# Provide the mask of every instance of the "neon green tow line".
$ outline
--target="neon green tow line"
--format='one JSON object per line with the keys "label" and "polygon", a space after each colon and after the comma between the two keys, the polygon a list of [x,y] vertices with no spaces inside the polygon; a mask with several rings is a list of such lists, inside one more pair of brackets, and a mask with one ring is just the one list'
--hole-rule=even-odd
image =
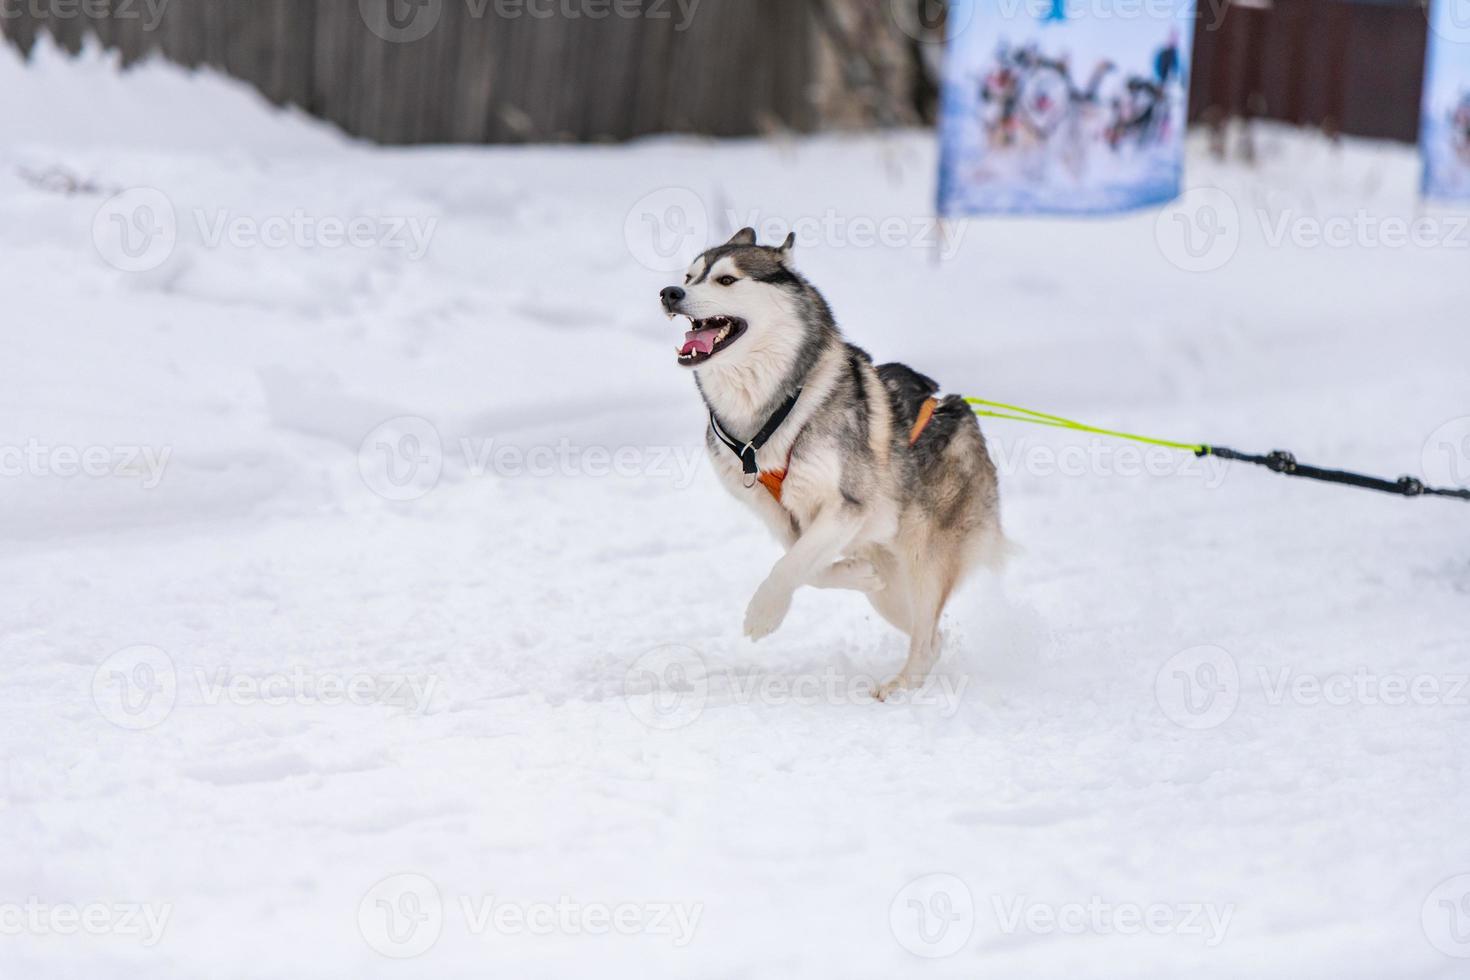
{"label": "neon green tow line", "polygon": [[1108,436],[1144,444],[1193,452],[1197,456],[1205,456],[1263,466],[1279,474],[1342,485],[1349,485],[1406,497],[1435,496],[1470,501],[1470,487],[1428,487],[1418,478],[1406,475],[1394,481],[1371,476],[1299,463],[1292,453],[1280,449],[1264,455],[1244,453],[1225,447],[1166,440],[1092,426],[1064,418],[1004,403],[975,398],[964,398],[977,416],[1022,422]]}
{"label": "neon green tow line", "polygon": [[[1109,436],[1145,444],[1190,451],[1201,456],[1210,454],[1210,446],[1166,440],[1092,426],[1067,419],[1008,404],[975,398],[965,398],[977,416],[1017,421]],[[989,409],[1001,409],[1005,411],[999,412]]]}

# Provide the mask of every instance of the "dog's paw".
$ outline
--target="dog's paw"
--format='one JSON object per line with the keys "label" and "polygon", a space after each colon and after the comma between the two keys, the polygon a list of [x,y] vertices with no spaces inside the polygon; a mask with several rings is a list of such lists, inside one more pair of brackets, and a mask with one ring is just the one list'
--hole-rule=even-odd
{"label": "dog's paw", "polygon": [[744,634],[753,641],[757,641],[773,633],[782,623],[790,608],[792,600],[792,592],[772,584],[768,581],[760,587],[747,608],[744,623]]}
{"label": "dog's paw", "polygon": [[908,690],[913,686],[908,678],[901,674],[878,686],[872,693],[876,701],[885,702],[898,693]]}

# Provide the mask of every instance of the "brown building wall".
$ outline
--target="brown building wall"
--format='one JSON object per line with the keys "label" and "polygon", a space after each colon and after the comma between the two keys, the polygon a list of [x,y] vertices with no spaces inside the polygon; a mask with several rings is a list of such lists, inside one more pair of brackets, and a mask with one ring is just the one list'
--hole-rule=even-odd
{"label": "brown building wall", "polygon": [[1214,29],[1205,10],[1197,27],[1194,72],[1191,85],[1191,118],[1217,115],[1263,117],[1357,135],[1414,142],[1417,138],[1428,24],[1423,7],[1417,3],[1376,3],[1347,0],[1278,0],[1263,9],[1232,4]]}
{"label": "brown building wall", "polygon": [[[529,0],[168,0],[158,27],[145,31],[138,0],[111,0],[112,16],[56,15],[62,5],[0,0],[0,31],[26,52],[45,31],[75,52],[90,33],[131,62],[157,51],[185,66],[211,65],[252,83],[276,103],[293,103],[360,136],[386,143],[609,140],[670,131],[733,137],[767,131],[917,121],[909,100],[914,84],[904,38],[892,31],[873,31],[875,0],[614,0],[584,0],[573,18],[560,13],[565,4]],[[421,37],[394,41],[389,7],[435,25]]]}

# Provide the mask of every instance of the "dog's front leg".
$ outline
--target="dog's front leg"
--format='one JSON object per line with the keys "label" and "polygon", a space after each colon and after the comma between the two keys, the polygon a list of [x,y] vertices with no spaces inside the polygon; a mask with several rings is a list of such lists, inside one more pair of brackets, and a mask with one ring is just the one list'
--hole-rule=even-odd
{"label": "dog's front leg", "polygon": [[753,640],[758,640],[777,630],[788,612],[796,589],[810,583],[831,566],[856,535],[861,525],[860,515],[853,507],[841,506],[829,508],[812,522],[776,564],[749,604],[745,617],[744,633]]}

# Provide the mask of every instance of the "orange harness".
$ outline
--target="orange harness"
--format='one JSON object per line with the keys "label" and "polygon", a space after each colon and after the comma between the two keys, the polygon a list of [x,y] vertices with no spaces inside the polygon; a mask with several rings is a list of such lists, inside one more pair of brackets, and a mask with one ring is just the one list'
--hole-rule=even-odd
{"label": "orange harness", "polygon": [[[791,452],[788,450],[787,468],[761,472],[758,476],[759,482],[767,489],[778,504],[781,502],[783,485],[790,465]],[[938,405],[937,399],[929,398],[922,404],[915,423],[911,429],[908,444],[911,448],[916,443],[929,424]]]}

